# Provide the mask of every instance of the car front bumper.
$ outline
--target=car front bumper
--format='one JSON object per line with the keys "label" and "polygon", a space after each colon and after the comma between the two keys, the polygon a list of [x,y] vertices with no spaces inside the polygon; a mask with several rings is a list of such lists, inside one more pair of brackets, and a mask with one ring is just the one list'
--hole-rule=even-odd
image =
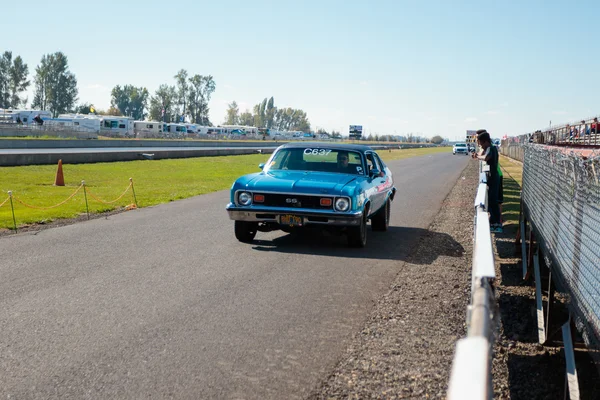
{"label": "car front bumper", "polygon": [[280,217],[283,215],[292,215],[302,217],[303,225],[313,225],[356,226],[360,225],[363,214],[363,211],[347,212],[334,212],[327,210],[319,210],[291,208],[254,206],[242,207],[230,203],[225,207],[231,220],[254,222],[280,223]]}

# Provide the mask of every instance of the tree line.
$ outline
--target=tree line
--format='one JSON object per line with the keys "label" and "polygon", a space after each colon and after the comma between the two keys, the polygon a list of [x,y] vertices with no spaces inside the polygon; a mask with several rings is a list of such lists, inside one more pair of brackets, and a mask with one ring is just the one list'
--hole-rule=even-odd
{"label": "tree line", "polygon": [[[198,124],[210,126],[208,103],[217,86],[212,76],[196,75],[190,76],[186,70],[182,69],[174,76],[175,85],[161,84],[151,97],[147,88],[130,85],[116,85],[111,92],[111,106],[107,111],[97,110],[89,102],[77,105],[78,97],[77,77],[69,69],[67,56],[61,52],[54,53],[43,55],[33,77],[34,96],[30,106],[35,109],[49,110],[55,118],[60,114],[73,112],[85,114],[91,113],[128,116],[138,120],[149,119],[168,122],[190,121]],[[0,109],[25,107],[28,101],[23,95],[30,85],[28,67],[20,56],[13,57],[12,51],[5,51],[0,57]]]}
{"label": "tree line", "polygon": [[185,69],[181,69],[174,77],[176,85],[161,84],[151,97],[147,88],[130,85],[116,86],[111,90],[111,107],[107,112],[112,115],[120,115],[132,117],[136,120],[143,120],[147,118],[151,120],[168,122],[180,122],[185,121],[211,127],[208,103],[216,88],[215,80],[211,75],[205,76],[197,74],[190,76]]}
{"label": "tree line", "polygon": [[251,126],[273,130],[282,131],[295,131],[310,132],[311,127],[307,115],[303,110],[290,108],[279,108],[275,106],[274,97],[270,97],[255,105],[252,114],[248,109],[241,113],[239,107],[236,101],[228,105],[224,125],[238,125]]}

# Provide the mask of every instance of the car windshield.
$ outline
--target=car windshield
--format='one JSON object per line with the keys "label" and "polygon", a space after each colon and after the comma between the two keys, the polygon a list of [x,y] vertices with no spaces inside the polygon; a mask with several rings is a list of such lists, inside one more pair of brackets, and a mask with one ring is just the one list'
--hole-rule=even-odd
{"label": "car windshield", "polygon": [[456,144],[456,147],[466,147],[466,144]]}
{"label": "car windshield", "polygon": [[265,171],[290,170],[341,173],[361,175],[365,173],[360,152],[346,150],[317,147],[307,147],[305,148],[285,148],[278,151],[272,158],[269,164],[265,167]]}

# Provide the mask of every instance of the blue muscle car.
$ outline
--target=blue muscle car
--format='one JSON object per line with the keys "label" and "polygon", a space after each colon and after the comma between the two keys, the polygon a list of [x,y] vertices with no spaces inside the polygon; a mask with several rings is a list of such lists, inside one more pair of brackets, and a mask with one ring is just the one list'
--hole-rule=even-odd
{"label": "blue muscle car", "polygon": [[391,171],[370,147],[362,145],[316,143],[291,143],[278,147],[265,164],[261,164],[262,172],[246,175],[237,179],[232,186],[230,202],[226,208],[230,218],[235,221],[235,235],[240,242],[251,242],[258,231],[282,230],[292,232],[309,227],[334,230],[346,234],[350,247],[365,247],[367,240],[367,221],[371,220],[372,230],[386,231],[389,224],[391,203],[396,192]]}

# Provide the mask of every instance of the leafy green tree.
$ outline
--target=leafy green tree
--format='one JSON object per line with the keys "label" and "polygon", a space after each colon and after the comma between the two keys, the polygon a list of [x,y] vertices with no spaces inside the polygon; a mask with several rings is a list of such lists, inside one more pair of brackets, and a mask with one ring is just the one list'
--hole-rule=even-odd
{"label": "leafy green tree", "polygon": [[111,90],[111,106],[116,108],[120,111],[121,115],[133,117],[136,120],[143,120],[145,116],[144,112],[148,105],[149,91],[144,87],[137,87],[130,85],[126,85],[122,88],[118,85]]}
{"label": "leafy green tree", "polygon": [[181,69],[174,77],[176,81],[177,95],[178,114],[183,116],[187,116],[187,112],[186,103],[187,105],[189,87],[188,82],[188,73],[185,69]]}
{"label": "leafy green tree", "polygon": [[94,106],[90,103],[83,103],[75,107],[74,112],[78,114],[88,114],[92,113],[91,110],[93,107]]}
{"label": "leafy green tree", "polygon": [[271,97],[266,104],[266,106],[264,112],[264,124],[266,128],[272,129],[274,126],[274,120],[276,112],[276,108],[274,104],[274,97]]}
{"label": "leafy green tree", "polygon": [[252,113],[247,110],[239,115],[239,125],[248,126],[254,126],[254,117]]}
{"label": "leafy green tree", "polygon": [[228,107],[226,115],[225,125],[237,125],[239,121],[239,108],[236,102],[234,100],[232,103],[228,105]]}
{"label": "leafy green tree", "polygon": [[0,57],[0,108],[10,108],[9,76],[9,72],[12,61],[12,52],[6,51]]}
{"label": "leafy green tree", "polygon": [[78,93],[76,76],[68,70],[68,58],[61,52],[57,52],[43,56],[40,63],[36,68],[34,101],[32,103],[32,108],[38,108],[50,111],[54,117],[73,109],[77,100]]}
{"label": "leafy green tree", "polygon": [[441,136],[437,135],[431,138],[431,143],[436,144],[441,144],[444,140]]}
{"label": "leafy green tree", "polygon": [[21,105],[25,105],[27,100],[20,97],[22,93],[29,87],[30,83],[28,80],[28,67],[18,55],[13,61],[12,56],[12,52],[6,50],[0,57],[0,108],[17,108]]}
{"label": "leafy green tree", "polygon": [[105,115],[116,116],[122,116],[122,114],[119,109],[113,106],[111,106],[107,111],[106,109]]}
{"label": "leafy green tree", "polygon": [[151,120],[158,121],[172,122],[175,116],[175,110],[177,99],[177,93],[175,87],[163,84],[156,90],[155,95],[151,97],[149,112]]}
{"label": "leafy green tree", "polygon": [[191,122],[205,126],[211,126],[209,118],[209,109],[208,104],[212,95],[217,87],[212,76],[203,76],[197,74],[189,78],[187,110],[191,118]]}
{"label": "leafy green tree", "polygon": [[274,127],[276,130],[287,131],[296,131],[310,132],[310,124],[308,120],[307,115],[304,111],[297,109],[288,108],[282,109],[277,109],[275,116],[274,123]]}
{"label": "leafy green tree", "polygon": [[115,107],[125,114],[128,110],[130,106],[130,98],[124,87],[123,89],[120,85],[116,85],[111,91],[111,107]]}

